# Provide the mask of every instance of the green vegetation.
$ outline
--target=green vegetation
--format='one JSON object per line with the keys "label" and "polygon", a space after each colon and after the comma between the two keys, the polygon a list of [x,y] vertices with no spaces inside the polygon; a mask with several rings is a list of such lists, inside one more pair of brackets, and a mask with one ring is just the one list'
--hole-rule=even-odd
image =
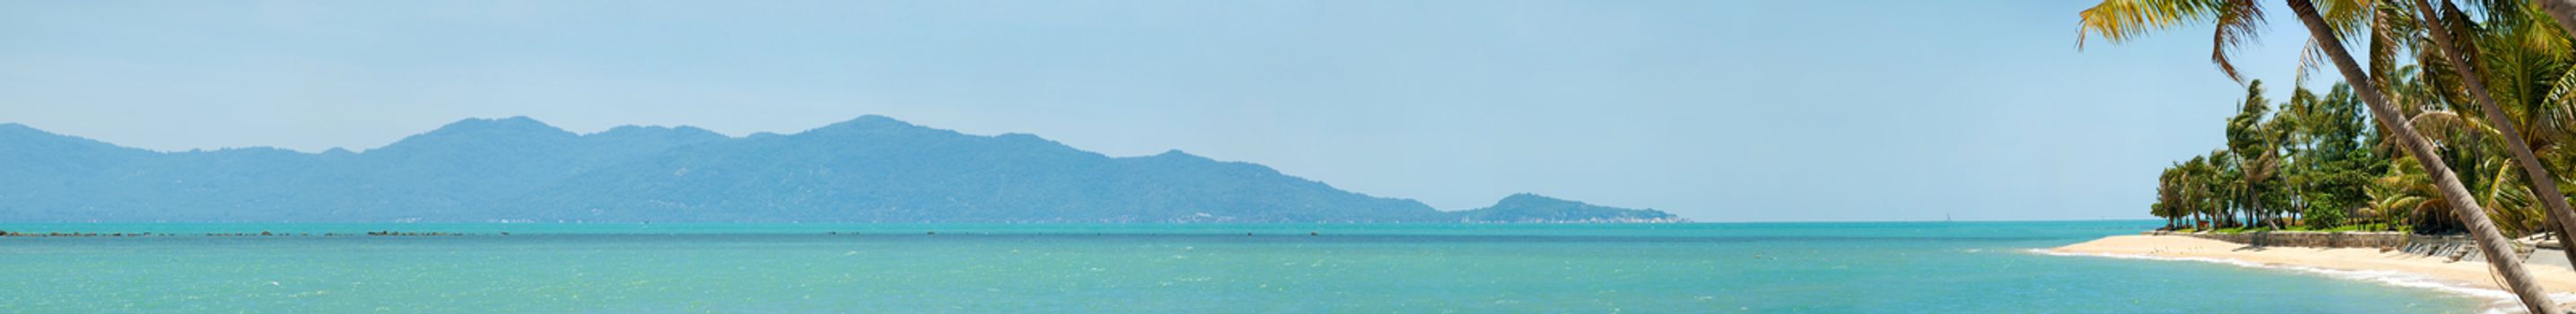
{"label": "green vegetation", "polygon": [[2226,125],[2229,146],[2176,163],[2160,176],[2156,202],[2150,205],[2151,214],[2168,219],[2168,229],[2193,228],[2311,230],[2382,224],[2387,221],[2399,221],[2371,208],[2367,187],[2389,167],[2388,153],[2369,148],[2376,143],[2375,129],[2364,123],[2361,106],[2349,87],[2339,84],[2323,96],[2298,87],[2289,101],[2277,104],[2281,110],[2273,112],[2274,103],[2263,97],[2264,85],[2259,80],[2248,83],[2246,98],[2238,103],[2240,110]]}
{"label": "green vegetation", "polygon": [[[2576,137],[2576,72],[2576,45],[2539,4],[2519,2],[2478,2],[2464,8],[2444,2],[2421,8],[2412,1],[2328,1],[2316,4],[2327,24],[2355,28],[2345,36],[2367,43],[2368,73],[2403,121],[2422,136],[2501,232],[2516,236],[2557,231],[2546,198],[2536,197],[2534,182],[2549,185],[2576,183],[2566,169],[2576,162],[2576,150],[2565,144]],[[2296,85],[2287,101],[2267,100],[2262,80],[2249,80],[2237,113],[2224,121],[2226,144],[2204,155],[2177,162],[2160,175],[2157,196],[2150,213],[2168,220],[2168,230],[2250,228],[2269,230],[2350,230],[2458,232],[2467,230],[2429,171],[2396,143],[2385,141],[2382,127],[2364,122],[2374,118],[2351,85],[2338,83],[2322,94]],[[2225,57],[2248,37],[2258,20],[2259,6],[2231,1],[2112,1],[2084,12],[2086,33],[2119,42],[2134,39],[2150,30],[2199,22],[2219,24],[2213,60],[2233,79],[2238,76]],[[2424,21],[2448,22],[2469,56],[2467,72],[2445,58]],[[2515,160],[2510,136],[2531,150],[2551,180],[2527,180],[2531,172]],[[2490,101],[2504,120],[2484,119]],[[2480,88],[2471,88],[2461,73],[2475,73]],[[2309,63],[2324,51],[2311,42]],[[2422,18],[2435,10],[2448,10],[2436,19]]]}
{"label": "green vegetation", "polygon": [[[2177,226],[2187,223],[2202,228],[2280,228],[2304,225],[2337,227],[2339,223],[2391,223],[2431,231],[2458,228],[2476,238],[2479,249],[2490,256],[2511,257],[2506,232],[2576,234],[2576,214],[2557,185],[2570,179],[2559,175],[2576,155],[2557,143],[2576,138],[2576,108],[2566,96],[2576,89],[2569,35],[2576,35],[2576,4],[2560,1],[2473,1],[2467,10],[2449,1],[2347,0],[2287,0],[2287,4],[2310,34],[2302,70],[2326,61],[2340,74],[2379,124],[2368,137],[2398,149],[2376,153],[2391,160],[2377,178],[2362,189],[2369,207],[2341,207],[2336,204],[2355,200],[2345,175],[2368,172],[2373,155],[2310,153],[2299,145],[2348,140],[2343,138],[2303,139],[2282,134],[2312,134],[2332,128],[2300,126],[2318,119],[2288,112],[2265,118],[2269,102],[2262,99],[2259,82],[2248,84],[2249,96],[2227,126],[2228,146],[2175,167],[2161,175],[2158,202],[2149,209]],[[2229,49],[2252,41],[2264,19],[2261,6],[2249,0],[2109,0],[2081,12],[2080,36],[2098,35],[2117,43],[2181,25],[2209,23],[2216,27],[2212,59],[2230,79],[2243,80],[2229,60]],[[2488,262],[2531,313],[2561,313],[2520,264],[2508,258],[2488,258]],[[2361,41],[2370,65],[2362,66],[2343,43]],[[2310,182],[2286,182],[2279,175],[2309,167]]]}

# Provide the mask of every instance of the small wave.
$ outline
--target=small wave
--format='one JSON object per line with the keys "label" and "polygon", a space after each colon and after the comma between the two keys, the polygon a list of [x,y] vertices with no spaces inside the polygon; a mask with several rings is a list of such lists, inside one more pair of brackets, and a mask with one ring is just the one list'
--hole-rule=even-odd
{"label": "small wave", "polygon": [[[2520,313],[2519,300],[2513,293],[2497,289],[2491,289],[2415,273],[2381,270],[2353,270],[2264,263],[2234,259],[2199,257],[2170,257],[2130,254],[2062,252],[2045,249],[2028,249],[2033,253],[2057,256],[2071,256],[2170,261],[2185,261],[2215,263],[2252,268],[2287,270],[2349,280],[2356,280],[2397,287],[2425,289],[2490,300],[2481,313]],[[2576,293],[2553,293],[2549,297],[2553,302],[2564,303],[2576,299]]]}

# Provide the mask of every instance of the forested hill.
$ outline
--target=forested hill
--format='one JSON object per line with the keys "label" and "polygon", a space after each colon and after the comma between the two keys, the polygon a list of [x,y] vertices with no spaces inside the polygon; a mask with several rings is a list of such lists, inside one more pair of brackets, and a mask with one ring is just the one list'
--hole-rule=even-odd
{"label": "forested hill", "polygon": [[736,138],[693,127],[619,127],[593,134],[576,134],[524,117],[464,120],[363,153],[337,149],[314,154],[270,148],[156,152],[52,133],[17,124],[0,125],[0,221],[453,221],[958,222],[1667,222],[1681,219],[1660,211],[1610,208],[1525,194],[1512,196],[1489,208],[1444,212],[1412,200],[1353,193],[1251,163],[1218,161],[1177,151],[1142,157],[1111,157],[1026,134],[981,136],[919,126],[880,116],[863,117],[793,134],[760,134]]}

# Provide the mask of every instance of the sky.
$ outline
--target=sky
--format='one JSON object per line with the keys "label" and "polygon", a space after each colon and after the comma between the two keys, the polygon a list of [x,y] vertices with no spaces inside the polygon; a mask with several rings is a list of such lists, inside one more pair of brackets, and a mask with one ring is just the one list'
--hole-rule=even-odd
{"label": "sky", "polygon": [[[735,136],[763,132],[792,133],[871,113],[971,134],[1028,133],[1113,156],[1141,156],[1176,149],[1221,160],[1252,162],[1363,194],[1416,199],[1447,211],[1482,207],[1512,193],[1528,192],[1613,206],[1661,209],[1700,221],[1829,221],[2146,219],[2158,170],[2222,145],[2221,128],[2245,90],[2208,63],[2209,28],[2179,28],[2130,43],[2077,42],[2076,14],[2091,1],[1964,0],[1958,1],[1099,1],[0,1],[0,122],[162,151],[267,146],[314,152],[339,147],[363,151],[464,118],[526,116],[581,134],[621,125],[692,125]],[[2238,54],[2238,68],[2278,89],[2295,80],[2305,32],[2277,3],[2263,40]],[[2331,84],[2331,71],[2311,73],[2309,85]]]}

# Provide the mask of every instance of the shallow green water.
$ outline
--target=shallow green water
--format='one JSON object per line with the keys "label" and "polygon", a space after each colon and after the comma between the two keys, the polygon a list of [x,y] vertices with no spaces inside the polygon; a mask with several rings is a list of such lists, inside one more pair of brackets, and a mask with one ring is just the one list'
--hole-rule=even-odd
{"label": "shallow green water", "polygon": [[2017,222],[2013,223],[1789,223],[1620,225],[1001,225],[662,224],[0,224],[0,230],[45,232],[274,233],[463,232],[485,235],[453,237],[282,237],[0,238],[0,313],[1170,313],[1513,313],[1894,313],[2434,313],[2475,311],[2490,299],[2296,271],[2201,263],[2035,254],[2028,251],[2150,228],[2154,222]]}

